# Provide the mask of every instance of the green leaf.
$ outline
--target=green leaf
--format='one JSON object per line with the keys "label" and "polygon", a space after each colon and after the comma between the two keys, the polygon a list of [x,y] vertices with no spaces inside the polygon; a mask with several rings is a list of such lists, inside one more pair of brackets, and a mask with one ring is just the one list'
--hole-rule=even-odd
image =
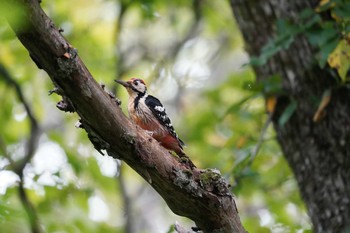
{"label": "green leaf", "polygon": [[251,57],[249,64],[253,66],[261,66],[265,64],[266,64],[267,60],[266,57],[259,56],[257,57],[258,56],[255,56]]}
{"label": "green leaf", "polygon": [[295,111],[297,107],[297,102],[295,100],[291,100],[291,102],[289,104],[283,112],[279,119],[278,124],[279,122],[279,126],[284,126],[285,123],[288,122],[288,121]]}
{"label": "green leaf", "polygon": [[326,24],[325,24],[320,28],[309,30],[306,33],[306,35],[309,41],[312,45],[321,47],[324,46],[334,39],[339,37],[339,34],[337,30],[335,29],[333,24],[329,23],[328,23]]}
{"label": "green leaf", "polygon": [[347,20],[350,19],[350,13],[349,15],[350,9],[350,3],[342,3],[344,4],[340,4],[336,5],[336,6],[333,10],[333,12],[337,15],[335,16],[343,18],[343,20]]}
{"label": "green leaf", "polygon": [[312,14],[312,17],[304,22],[303,25],[300,25],[305,29],[303,30],[307,30],[312,27],[321,22],[321,18],[320,15],[316,14],[315,15],[315,11],[313,16]]}
{"label": "green leaf", "polygon": [[278,20],[276,23],[277,29],[277,33],[279,36],[280,37],[293,36],[297,35],[300,31],[300,27],[296,24],[286,20]]}
{"label": "green leaf", "polygon": [[341,41],[328,57],[328,62],[329,66],[337,70],[339,75],[344,83],[346,81],[348,71],[350,68],[350,46],[346,40],[341,40]]}
{"label": "green leaf", "polygon": [[262,82],[264,94],[267,95],[278,94],[283,92],[282,85],[282,79],[280,75],[276,74],[271,76]]}
{"label": "green leaf", "polygon": [[287,20],[281,19],[276,22],[277,31],[276,34],[277,36],[273,39],[269,40],[266,45],[262,47],[260,54],[258,57],[252,57],[250,61],[250,64],[254,66],[260,66],[264,65],[267,61],[269,59],[278,52],[283,49],[288,49],[291,44],[293,43],[295,38],[302,30],[298,25],[291,23]]}
{"label": "green leaf", "polygon": [[320,48],[319,55],[318,53],[319,59],[318,57],[319,64],[321,68],[324,68],[327,62],[329,55],[332,53],[339,43],[340,39],[339,38],[335,38]]}

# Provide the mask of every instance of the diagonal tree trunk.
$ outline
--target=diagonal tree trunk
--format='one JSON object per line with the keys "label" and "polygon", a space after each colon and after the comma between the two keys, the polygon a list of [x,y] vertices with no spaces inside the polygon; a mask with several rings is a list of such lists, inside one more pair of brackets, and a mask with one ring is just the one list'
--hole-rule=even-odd
{"label": "diagonal tree trunk", "polygon": [[[350,109],[350,93],[348,88],[338,87],[336,82],[328,71],[320,69],[315,60],[315,50],[310,46],[305,38],[300,35],[288,49],[280,52],[271,58],[266,65],[259,67],[254,67],[258,81],[265,80],[276,74],[281,75],[284,94],[278,97],[275,111],[273,117],[273,121],[279,142],[286,158],[296,177],[302,197],[305,202],[315,232],[344,232],[350,229],[350,121],[349,113]],[[246,50],[252,56],[258,55],[261,49],[273,36],[276,19],[287,18],[298,21],[298,14],[305,8],[314,8],[319,1],[313,0],[279,1],[271,0],[230,0],[234,15],[241,30],[246,44]],[[326,116],[318,122],[314,122],[313,118],[323,94],[327,89],[331,89],[331,99],[329,104],[326,108]],[[279,117],[291,100],[296,100],[297,108],[286,124],[282,125],[278,124]]]}
{"label": "diagonal tree trunk", "polygon": [[[15,17],[8,17],[9,22],[19,39],[29,52],[31,57],[38,67],[46,71],[57,88],[56,92],[63,96],[63,100],[57,106],[64,111],[76,111],[81,118],[81,127],[84,127],[97,150],[106,149],[109,155],[123,160],[138,173],[162,196],[174,213],[190,218],[205,232],[209,233],[218,232],[228,232],[241,233],[245,231],[241,224],[233,197],[230,192],[227,183],[219,173],[211,169],[201,170],[196,168],[192,169],[175,157],[171,155],[148,135],[144,131],[137,128],[127,119],[110,94],[106,93],[103,89],[93,78],[77,54],[76,50],[61,36],[60,32],[54,25],[41,8],[38,0],[7,1],[9,12],[19,12]],[[14,1],[18,9],[10,9]],[[22,23],[18,23],[18,17]]]}

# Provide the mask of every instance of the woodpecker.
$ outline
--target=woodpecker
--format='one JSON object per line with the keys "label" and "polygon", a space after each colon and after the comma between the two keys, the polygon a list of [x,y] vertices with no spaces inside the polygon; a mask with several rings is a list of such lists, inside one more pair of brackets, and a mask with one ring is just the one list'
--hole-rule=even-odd
{"label": "woodpecker", "polygon": [[175,131],[163,105],[161,103],[157,98],[147,93],[147,88],[145,82],[141,79],[133,78],[126,82],[119,80],[114,80],[118,83],[124,86],[129,94],[129,98],[128,109],[129,115],[132,121],[143,129],[150,132],[153,138],[157,140],[163,147],[167,149],[175,152],[178,156],[183,157],[187,157],[183,150],[184,143],[178,136]]}

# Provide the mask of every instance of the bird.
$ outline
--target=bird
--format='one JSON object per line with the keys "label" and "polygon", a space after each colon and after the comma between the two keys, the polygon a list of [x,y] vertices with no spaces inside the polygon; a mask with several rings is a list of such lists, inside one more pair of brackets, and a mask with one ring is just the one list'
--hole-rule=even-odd
{"label": "bird", "polygon": [[165,148],[176,153],[180,157],[184,157],[188,158],[185,153],[183,149],[185,145],[183,141],[179,138],[164,107],[158,98],[148,94],[147,87],[145,83],[142,79],[136,78],[132,78],[128,81],[116,80],[115,81],[125,87],[129,95],[128,108],[129,116],[134,123],[139,126],[146,131]]}

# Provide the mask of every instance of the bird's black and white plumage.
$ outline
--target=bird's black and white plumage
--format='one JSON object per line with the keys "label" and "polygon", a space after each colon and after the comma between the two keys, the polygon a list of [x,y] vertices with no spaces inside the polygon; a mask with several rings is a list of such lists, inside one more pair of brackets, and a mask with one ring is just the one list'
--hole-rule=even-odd
{"label": "bird's black and white plumage", "polygon": [[181,146],[184,146],[184,142],[179,138],[178,137],[172,124],[170,119],[167,114],[165,109],[159,100],[155,97],[151,95],[147,95],[147,96],[145,99],[145,104],[150,108],[153,113],[162,124],[165,125],[171,135],[175,137],[179,140]]}
{"label": "bird's black and white plumage", "polygon": [[166,113],[165,108],[157,98],[147,93],[147,88],[143,80],[134,78],[126,82],[117,80],[118,83],[124,86],[127,90],[129,94],[129,100],[128,109],[130,118],[138,125],[142,128],[150,132],[151,132],[153,138],[160,142],[161,145],[166,148],[175,152],[180,156],[184,156],[183,148],[184,144],[182,140],[178,136],[175,131],[170,119]]}

